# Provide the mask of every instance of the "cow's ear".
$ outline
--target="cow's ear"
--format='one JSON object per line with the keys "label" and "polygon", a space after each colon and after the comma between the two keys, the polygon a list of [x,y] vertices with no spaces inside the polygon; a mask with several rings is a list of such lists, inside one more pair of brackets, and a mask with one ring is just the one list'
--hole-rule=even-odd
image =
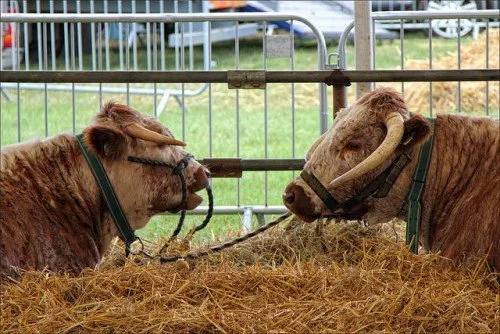
{"label": "cow's ear", "polygon": [[405,151],[413,148],[418,146],[427,140],[430,136],[432,132],[431,123],[424,117],[415,113],[411,118],[405,121],[404,126],[404,133],[400,149]]}
{"label": "cow's ear", "polygon": [[121,132],[105,126],[94,125],[85,130],[85,141],[91,152],[103,158],[118,159],[124,155],[126,150],[126,138]]}

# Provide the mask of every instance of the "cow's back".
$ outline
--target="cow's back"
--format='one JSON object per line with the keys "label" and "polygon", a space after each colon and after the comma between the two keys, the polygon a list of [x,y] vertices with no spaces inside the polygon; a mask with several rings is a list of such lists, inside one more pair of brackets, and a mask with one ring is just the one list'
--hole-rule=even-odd
{"label": "cow's back", "polygon": [[46,268],[57,271],[71,271],[78,272],[86,266],[94,266],[100,258],[95,243],[92,215],[99,214],[94,205],[82,192],[82,187],[77,180],[76,163],[77,149],[70,136],[60,136],[48,141],[2,147],[2,172],[0,178],[0,195],[1,199],[0,214],[0,272],[12,274],[11,266],[38,270]]}
{"label": "cow's back", "polygon": [[442,255],[454,259],[460,259],[467,255],[474,255],[483,256],[488,254],[490,264],[499,269],[500,265],[500,207],[500,182],[499,121],[487,118],[477,118],[452,115],[438,116],[438,126],[436,132],[436,147],[433,153],[438,155],[435,173],[437,177],[429,182],[435,182],[426,186],[439,190],[433,205],[433,220],[431,224],[434,230],[431,236],[431,246],[434,251],[441,251]]}

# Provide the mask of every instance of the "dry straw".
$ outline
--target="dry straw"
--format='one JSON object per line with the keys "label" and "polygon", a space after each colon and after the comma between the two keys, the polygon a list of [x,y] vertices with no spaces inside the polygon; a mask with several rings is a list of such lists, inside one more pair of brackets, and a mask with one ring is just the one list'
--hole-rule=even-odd
{"label": "dry straw", "polygon": [[[499,69],[500,29],[489,29],[488,42],[484,31],[477,39],[461,47],[460,68],[467,69],[475,69],[486,68],[486,45],[488,45],[488,67]],[[484,115],[486,108],[486,102],[489,101],[490,112],[498,114],[500,98],[498,81],[488,82],[488,96],[486,92],[487,86],[485,82],[471,82],[463,81],[461,85],[460,102],[462,110],[469,113],[476,113]],[[458,109],[458,84],[454,82],[437,82],[432,84],[432,106],[434,112],[451,112]],[[411,111],[422,113],[427,113],[430,109],[429,95],[430,83],[407,83],[405,87],[405,100]],[[431,69],[458,69],[458,51],[454,51],[439,59],[434,59]],[[429,60],[410,60],[405,63],[405,69],[415,69],[420,70],[429,69]],[[401,89],[401,84],[391,83],[386,85]]]}
{"label": "dry straw", "polygon": [[486,272],[483,260],[469,261],[457,268],[443,267],[443,259],[436,255],[413,255],[400,243],[393,241],[386,233],[348,223],[308,225],[290,221],[288,228],[279,227],[232,249],[197,260],[181,261],[171,264],[146,263],[143,259],[135,258],[122,265],[122,250],[115,246],[100,270],[88,270],[78,277],[56,276],[40,273],[27,273],[16,283],[3,284],[1,332],[40,333],[134,332],[217,333],[344,333],[367,332],[487,332],[498,333],[500,329],[500,291],[499,276]]}

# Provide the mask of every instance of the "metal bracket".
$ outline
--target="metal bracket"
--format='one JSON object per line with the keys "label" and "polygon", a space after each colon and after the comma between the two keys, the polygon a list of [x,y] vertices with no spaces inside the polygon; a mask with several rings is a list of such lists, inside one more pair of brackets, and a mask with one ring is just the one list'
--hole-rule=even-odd
{"label": "metal bracket", "polygon": [[242,178],[242,160],[239,158],[208,158],[200,161],[200,163],[207,167],[211,173],[211,177]]}
{"label": "metal bracket", "polygon": [[265,71],[257,70],[252,71],[234,70],[228,70],[227,73],[228,89],[264,89],[266,86],[266,75]]}
{"label": "metal bracket", "polygon": [[[328,57],[328,63],[325,67],[325,69],[330,70],[340,69],[340,57],[338,53],[330,53]],[[332,63],[332,57],[336,57],[336,63]]]}

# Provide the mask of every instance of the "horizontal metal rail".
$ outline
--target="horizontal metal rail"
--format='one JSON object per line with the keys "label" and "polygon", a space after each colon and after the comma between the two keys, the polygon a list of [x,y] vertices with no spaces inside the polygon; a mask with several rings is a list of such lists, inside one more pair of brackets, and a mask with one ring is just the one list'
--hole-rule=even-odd
{"label": "horizontal metal rail", "polygon": [[371,13],[372,20],[390,20],[411,19],[415,20],[416,19],[480,19],[499,18],[499,11],[494,9],[492,10],[472,10],[450,11],[397,11],[377,12]]}
{"label": "horizontal metal rail", "polygon": [[[289,211],[285,206],[222,206],[215,206],[212,214],[219,215],[223,215],[244,214],[248,209],[253,214],[258,215],[283,214]],[[200,206],[192,210],[186,211],[186,215],[206,215],[208,211],[208,206]],[[175,215],[177,214],[165,212],[164,215]]]}
{"label": "horizontal metal rail", "polygon": [[[202,83],[206,82],[217,83],[227,83],[231,72],[249,73],[246,75],[240,75],[240,77],[254,77],[253,73],[263,73],[259,77],[266,83],[288,83],[295,82],[310,83],[315,82],[341,85],[350,82],[428,82],[451,81],[493,81],[500,80],[500,71],[496,69],[458,69],[456,70],[371,70],[361,71],[357,70],[335,71],[326,70],[296,71],[170,71],[80,71],[4,71],[0,73],[0,82],[82,83]],[[246,82],[241,82],[243,87]]]}
{"label": "horizontal metal rail", "polygon": [[229,158],[206,158],[198,161],[209,169],[212,177],[241,177],[243,171],[285,171],[302,170],[305,163],[305,159],[251,159]]}

